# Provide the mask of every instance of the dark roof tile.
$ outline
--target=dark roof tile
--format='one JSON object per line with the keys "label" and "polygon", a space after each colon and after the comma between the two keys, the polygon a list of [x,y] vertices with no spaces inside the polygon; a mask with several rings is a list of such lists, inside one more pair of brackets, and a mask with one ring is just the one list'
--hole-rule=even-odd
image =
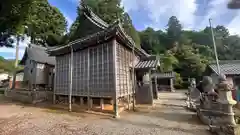
{"label": "dark roof tile", "polygon": [[[234,60],[230,61],[219,61],[219,65],[221,74],[230,75],[240,75],[240,61],[238,60]],[[217,66],[216,64],[210,64],[209,67],[216,73],[218,73]]]}
{"label": "dark roof tile", "polygon": [[163,78],[175,78],[175,72],[165,72],[163,73],[154,73],[153,72],[152,77]]}
{"label": "dark roof tile", "polygon": [[55,65],[55,57],[51,57],[47,54],[46,49],[47,51],[47,48],[39,46],[32,44],[30,45],[28,45],[30,46],[26,48],[24,55],[21,61],[20,62],[21,65],[25,65],[25,62],[27,59],[28,58],[34,61],[41,63],[45,63],[51,65]]}

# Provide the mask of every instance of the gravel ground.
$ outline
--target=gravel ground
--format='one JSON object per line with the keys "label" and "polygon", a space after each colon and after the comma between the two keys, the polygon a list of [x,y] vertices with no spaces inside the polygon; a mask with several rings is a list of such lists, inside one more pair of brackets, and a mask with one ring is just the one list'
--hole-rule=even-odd
{"label": "gravel ground", "polygon": [[56,111],[45,109],[38,108],[34,107],[25,107],[20,105],[16,105],[11,103],[0,102],[0,135],[209,135],[208,131],[206,131],[206,126],[201,125],[196,117],[193,113],[189,112],[184,109],[185,104],[183,99],[185,95],[182,93],[160,93],[160,100],[156,102],[156,107],[147,110],[141,109],[137,112],[123,112],[120,119],[114,119],[107,116],[102,116],[90,114],[82,113],[61,113],[60,111]]}

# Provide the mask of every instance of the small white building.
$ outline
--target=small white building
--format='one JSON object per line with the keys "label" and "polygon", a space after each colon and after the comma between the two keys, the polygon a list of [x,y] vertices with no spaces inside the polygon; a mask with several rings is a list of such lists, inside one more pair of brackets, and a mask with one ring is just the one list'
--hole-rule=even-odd
{"label": "small white building", "polygon": [[7,79],[8,79],[9,75],[8,73],[0,73],[0,81]]}

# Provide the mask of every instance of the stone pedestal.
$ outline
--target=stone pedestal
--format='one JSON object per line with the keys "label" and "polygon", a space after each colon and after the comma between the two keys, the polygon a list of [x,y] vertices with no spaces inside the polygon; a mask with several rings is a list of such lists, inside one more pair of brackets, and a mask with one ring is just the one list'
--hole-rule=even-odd
{"label": "stone pedestal", "polygon": [[201,104],[197,110],[199,111],[197,113],[202,122],[210,126],[210,131],[217,133],[219,135],[236,135],[235,132],[237,130],[236,125],[235,119],[234,118],[233,107],[236,103],[236,101],[232,99],[231,87],[230,86],[227,81],[225,77],[221,77],[218,84],[216,86],[217,93],[211,90],[204,92],[208,92],[201,98]]}
{"label": "stone pedestal", "polygon": [[237,103],[234,99],[233,101],[231,87],[227,82],[226,80],[222,80],[222,82],[221,80],[217,87],[218,89],[218,97],[217,101],[220,105],[219,111],[222,112],[223,116],[223,122],[228,125],[236,125],[236,123],[234,117],[233,106]]}

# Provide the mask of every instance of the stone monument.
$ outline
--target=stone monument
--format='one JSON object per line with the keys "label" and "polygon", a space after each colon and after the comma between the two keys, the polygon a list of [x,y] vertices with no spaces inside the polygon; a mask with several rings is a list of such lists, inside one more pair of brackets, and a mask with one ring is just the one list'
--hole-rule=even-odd
{"label": "stone monument", "polygon": [[[202,122],[208,125],[209,125],[211,131],[216,133],[219,135],[237,135],[236,132],[237,126],[236,128],[236,123],[234,117],[233,107],[236,103],[236,101],[232,99],[232,94],[231,90],[232,90],[231,86],[226,80],[226,76],[224,75],[220,75],[219,78],[219,82],[216,86],[216,90],[213,89],[213,84],[211,87],[211,83],[209,85],[209,86],[206,85],[203,96],[201,98],[201,102],[197,109],[197,114]],[[210,80],[208,82],[211,82]]]}

